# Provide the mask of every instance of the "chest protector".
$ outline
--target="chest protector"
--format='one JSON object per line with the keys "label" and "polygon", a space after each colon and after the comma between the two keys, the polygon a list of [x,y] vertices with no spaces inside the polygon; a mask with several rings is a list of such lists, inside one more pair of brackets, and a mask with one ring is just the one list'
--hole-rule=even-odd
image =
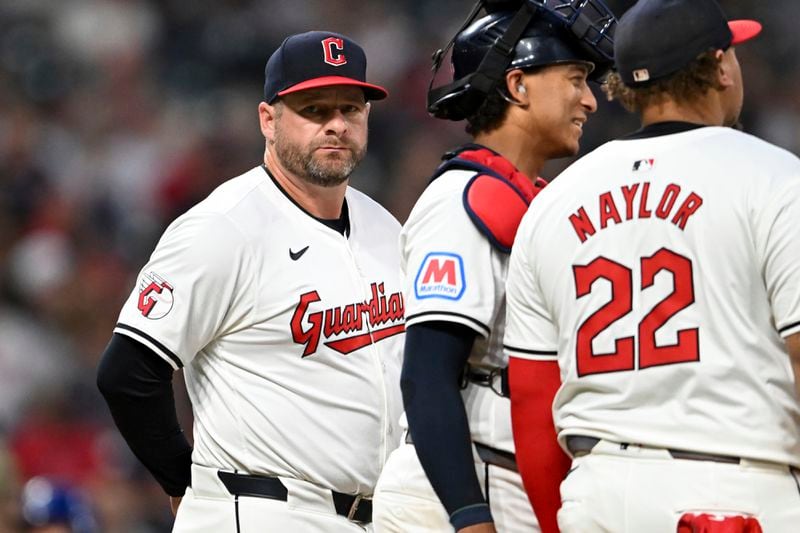
{"label": "chest protector", "polygon": [[463,197],[463,205],[470,218],[480,232],[484,234],[493,246],[504,253],[510,253],[519,224],[534,197],[547,185],[546,181],[539,177],[533,182],[524,174],[519,171],[504,157],[486,148],[476,145],[467,145],[449,154],[447,159],[438,167],[432,179],[435,179],[447,171],[456,169],[477,171],[476,175],[470,179],[464,190]]}

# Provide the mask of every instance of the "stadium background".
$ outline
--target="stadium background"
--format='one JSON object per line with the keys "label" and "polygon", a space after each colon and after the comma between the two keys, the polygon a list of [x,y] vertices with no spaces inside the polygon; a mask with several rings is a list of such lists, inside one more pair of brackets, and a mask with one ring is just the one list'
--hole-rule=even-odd
{"label": "stadium background", "polygon": [[[44,475],[61,480],[82,491],[95,509],[102,532],[168,532],[171,518],[165,496],[129,452],[114,429],[94,383],[95,368],[137,272],[166,224],[222,182],[260,163],[264,147],[255,111],[262,91],[264,61],[287,34],[312,29],[330,29],[351,35],[367,49],[370,79],[389,88],[391,98],[372,107],[369,154],[352,182],[379,200],[403,222],[442,151],[466,140],[462,125],[433,120],[424,107],[431,52],[446,42],[468,13],[472,0],[215,0],[0,0],[0,533],[18,530],[20,487],[33,476]],[[744,129],[800,154],[799,32],[800,4],[794,0],[721,0],[731,18],[751,16],[765,23],[764,36],[738,50],[745,77]],[[638,125],[615,104],[601,103],[585,130],[583,152]],[[180,374],[176,374],[181,418],[191,423]],[[548,165],[544,177],[553,178],[569,159]],[[609,1],[619,15],[633,1]]]}

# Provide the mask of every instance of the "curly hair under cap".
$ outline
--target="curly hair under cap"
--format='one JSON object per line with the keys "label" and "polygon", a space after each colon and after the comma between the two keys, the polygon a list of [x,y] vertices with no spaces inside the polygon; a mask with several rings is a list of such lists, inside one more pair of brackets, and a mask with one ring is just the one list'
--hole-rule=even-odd
{"label": "curly hair under cap", "polygon": [[489,133],[499,128],[505,120],[510,104],[499,91],[503,89],[497,89],[490,92],[475,113],[466,119],[467,123],[465,130],[468,134],[474,137],[482,133]]}
{"label": "curly hair under cap", "polygon": [[617,100],[629,111],[637,113],[650,106],[658,104],[669,99],[681,104],[690,103],[703,96],[710,90],[719,87],[717,76],[720,61],[716,56],[716,50],[710,50],[698,56],[695,60],[679,71],[670,76],[643,84],[631,86],[625,84],[618,73],[614,72],[610,73],[602,87],[609,101]]}

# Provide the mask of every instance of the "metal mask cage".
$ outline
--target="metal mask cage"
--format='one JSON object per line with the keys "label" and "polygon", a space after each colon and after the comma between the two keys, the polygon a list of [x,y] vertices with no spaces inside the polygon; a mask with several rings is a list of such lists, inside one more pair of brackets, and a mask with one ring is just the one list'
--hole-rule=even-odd
{"label": "metal mask cage", "polygon": [[545,0],[544,4],[547,9],[558,18],[562,20],[566,27],[570,29],[584,47],[588,45],[592,51],[598,54],[608,62],[613,62],[614,55],[613,48],[613,35],[618,20],[602,0],[573,0],[569,2],[559,2],[552,0]]}
{"label": "metal mask cage", "polygon": [[[452,120],[463,120],[474,112],[486,96],[502,79],[513,58],[515,47],[530,22],[538,16],[548,16],[562,24],[574,35],[580,47],[598,67],[593,74],[594,79],[601,77],[613,63],[613,35],[617,19],[602,0],[573,0],[569,2],[549,0],[478,0],[467,19],[443,49],[439,49],[433,56],[433,73],[428,92],[428,110],[434,117]],[[480,65],[474,72],[443,86],[434,88],[433,84],[447,51],[452,47],[457,37],[474,21],[481,9],[490,14],[498,11],[518,9],[504,33],[487,51]]]}

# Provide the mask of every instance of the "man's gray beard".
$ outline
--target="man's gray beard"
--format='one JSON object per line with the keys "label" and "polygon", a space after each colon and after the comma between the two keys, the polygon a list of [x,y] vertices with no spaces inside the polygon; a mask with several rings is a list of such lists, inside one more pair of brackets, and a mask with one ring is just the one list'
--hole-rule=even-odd
{"label": "man's gray beard", "polygon": [[346,159],[334,160],[328,159],[320,160],[314,159],[314,153],[318,145],[311,145],[305,150],[300,146],[292,143],[285,139],[280,130],[276,129],[275,133],[274,144],[276,155],[282,166],[291,173],[312,184],[325,187],[333,187],[341,184],[347,180],[358,164],[363,158],[366,152],[366,145],[359,151],[355,151],[348,145],[350,157]]}

